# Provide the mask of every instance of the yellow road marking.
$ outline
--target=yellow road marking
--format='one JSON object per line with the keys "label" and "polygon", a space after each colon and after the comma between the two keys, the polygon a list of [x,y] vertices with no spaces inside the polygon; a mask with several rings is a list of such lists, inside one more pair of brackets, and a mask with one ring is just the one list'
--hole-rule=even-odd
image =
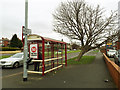
{"label": "yellow road marking", "polygon": [[5,76],[1,77],[0,78],[6,78],[18,75],[23,73],[24,72],[20,72],[18,73],[17,73]]}

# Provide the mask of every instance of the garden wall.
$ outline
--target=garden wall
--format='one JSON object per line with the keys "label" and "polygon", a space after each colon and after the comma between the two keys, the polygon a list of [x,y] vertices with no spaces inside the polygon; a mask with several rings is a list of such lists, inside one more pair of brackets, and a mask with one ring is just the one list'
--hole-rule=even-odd
{"label": "garden wall", "polygon": [[103,53],[103,56],[108,68],[111,75],[115,83],[119,89],[120,90],[120,67],[112,61]]}

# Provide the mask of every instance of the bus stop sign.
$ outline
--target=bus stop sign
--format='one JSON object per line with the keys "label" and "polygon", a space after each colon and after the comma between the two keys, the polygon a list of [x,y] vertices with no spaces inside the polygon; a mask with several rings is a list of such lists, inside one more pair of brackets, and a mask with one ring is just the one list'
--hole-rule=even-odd
{"label": "bus stop sign", "polygon": [[30,58],[38,59],[38,44],[30,44],[30,51],[29,49],[30,53]]}

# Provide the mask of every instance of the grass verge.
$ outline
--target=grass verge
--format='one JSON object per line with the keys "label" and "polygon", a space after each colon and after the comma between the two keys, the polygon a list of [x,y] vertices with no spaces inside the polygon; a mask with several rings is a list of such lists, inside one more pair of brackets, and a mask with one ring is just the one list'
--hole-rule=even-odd
{"label": "grass verge", "polygon": [[100,50],[96,50],[92,51],[92,53],[98,53],[99,51]]}
{"label": "grass verge", "polygon": [[89,64],[93,62],[95,58],[95,56],[83,56],[80,61],[76,61],[74,60],[78,58],[76,57],[66,60],[69,61],[66,63],[71,64]]}
{"label": "grass verge", "polygon": [[[76,50],[74,51],[67,51],[67,55],[69,53],[74,53],[82,51],[80,50]],[[4,56],[0,56],[0,59],[7,58],[11,56],[12,55],[6,55]],[[45,51],[45,56],[47,56],[48,55]],[[49,54],[51,57],[51,52]],[[65,54],[65,52],[62,53]],[[57,55],[57,53],[54,54]],[[61,54],[60,52],[59,54]]]}
{"label": "grass verge", "polygon": [[0,59],[7,58],[11,56],[12,55],[8,55],[4,56],[0,56]]}
{"label": "grass verge", "polygon": [[67,51],[67,53],[74,53],[82,51],[80,50],[74,50],[76,51],[70,50],[72,51]]}
{"label": "grass verge", "polygon": [[[70,50],[72,51],[67,51],[67,55],[69,53],[74,53],[82,51],[80,50]],[[57,56],[57,52],[55,50],[54,55]],[[48,52],[45,52],[45,56],[48,56]],[[51,56],[51,52],[49,52],[49,56]],[[58,52],[59,55],[61,55],[61,52]],[[63,51],[63,56],[65,53],[65,51]]]}

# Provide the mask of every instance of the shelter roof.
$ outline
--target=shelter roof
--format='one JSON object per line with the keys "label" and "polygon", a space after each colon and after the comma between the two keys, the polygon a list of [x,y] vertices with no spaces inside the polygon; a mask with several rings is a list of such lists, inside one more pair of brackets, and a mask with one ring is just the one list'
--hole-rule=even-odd
{"label": "shelter roof", "polygon": [[28,35],[28,41],[39,41],[40,40],[41,41],[43,39],[47,41],[52,41],[53,42],[66,44],[64,43],[67,43],[59,40],[51,39],[53,38],[43,37],[42,36],[35,34],[32,34]]}

